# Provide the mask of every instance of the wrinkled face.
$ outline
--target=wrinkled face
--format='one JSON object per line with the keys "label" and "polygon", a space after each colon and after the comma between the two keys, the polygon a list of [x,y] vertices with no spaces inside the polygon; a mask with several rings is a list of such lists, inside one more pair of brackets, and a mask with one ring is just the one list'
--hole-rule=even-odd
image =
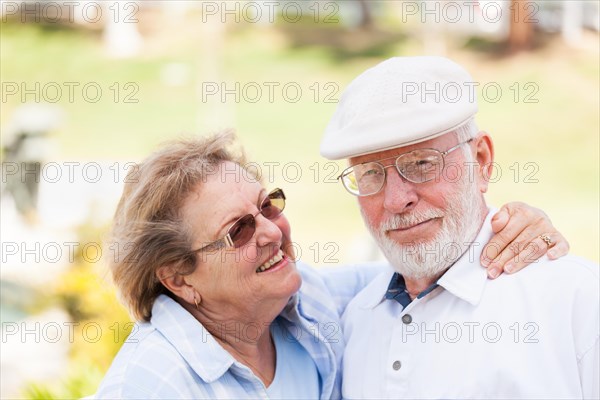
{"label": "wrinkled face", "polygon": [[[445,167],[436,179],[422,183],[411,183],[400,176],[395,168],[387,168],[386,182],[381,191],[373,195],[357,198],[366,224],[388,259],[395,269],[407,278],[416,279],[434,277],[450,266],[462,253],[468,247],[465,243],[474,239],[485,215],[485,207],[481,193],[478,188],[478,175],[474,164],[465,159],[463,151],[459,149],[445,156]],[[394,157],[406,152],[421,148],[431,148],[444,151],[458,144],[455,134],[448,134],[434,139],[413,145],[353,158],[349,162],[353,164],[390,158],[384,162],[385,166],[394,164]]]}
{"label": "wrinkled face", "polygon": [[260,207],[268,192],[260,183],[249,181],[248,174],[243,172],[240,166],[230,162],[224,163],[189,195],[182,208],[183,218],[191,225],[194,249],[203,247],[208,243],[223,238],[234,222],[247,214],[256,215],[255,233],[247,243],[237,248],[225,248],[198,253],[198,262],[195,271],[185,279],[193,286],[202,297],[202,303],[231,315],[242,314],[264,307],[283,307],[292,295],[298,291],[301,283],[301,278],[296,268],[291,248],[290,227],[287,218],[282,214],[270,220],[259,213]]}

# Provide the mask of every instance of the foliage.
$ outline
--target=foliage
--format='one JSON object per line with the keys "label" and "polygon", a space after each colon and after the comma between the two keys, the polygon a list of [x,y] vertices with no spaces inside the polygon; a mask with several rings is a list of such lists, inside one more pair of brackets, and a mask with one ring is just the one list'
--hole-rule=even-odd
{"label": "foliage", "polygon": [[70,372],[67,374],[66,378],[53,384],[48,384],[32,383],[24,390],[24,397],[34,400],[55,399],[78,399],[93,394],[97,388],[97,383],[101,380],[103,373],[98,366],[88,363],[78,363],[73,365]]}
{"label": "foliage", "polygon": [[106,273],[98,259],[86,244],[101,243],[99,229],[85,226],[80,231],[80,241],[73,262],[68,271],[57,280],[57,285],[52,291],[53,297],[50,301],[61,305],[70,315],[71,321],[75,323],[70,352],[70,362],[69,371],[63,380],[54,384],[32,383],[26,388],[25,396],[32,399],[50,399],[79,398],[93,394],[113,359],[131,330],[133,325],[125,309],[118,303],[115,291],[105,279]]}

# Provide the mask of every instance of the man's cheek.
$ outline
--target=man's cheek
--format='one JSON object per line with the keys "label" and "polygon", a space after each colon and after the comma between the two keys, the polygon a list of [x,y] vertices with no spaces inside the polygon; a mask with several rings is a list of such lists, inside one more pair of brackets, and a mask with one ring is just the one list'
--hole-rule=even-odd
{"label": "man's cheek", "polygon": [[458,163],[448,163],[444,168],[441,175],[441,182],[450,184],[455,183],[461,180],[463,173],[467,173],[461,167]]}

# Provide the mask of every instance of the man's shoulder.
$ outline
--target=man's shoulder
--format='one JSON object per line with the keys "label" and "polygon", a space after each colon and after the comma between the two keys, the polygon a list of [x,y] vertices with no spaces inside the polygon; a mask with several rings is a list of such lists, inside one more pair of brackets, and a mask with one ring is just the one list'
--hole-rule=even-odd
{"label": "man's shoulder", "polygon": [[509,316],[518,315],[530,317],[530,321],[534,321],[548,340],[560,340],[563,344],[566,337],[572,341],[576,353],[579,357],[597,343],[600,326],[600,274],[598,264],[577,256],[568,255],[555,260],[548,260],[546,256],[515,274],[501,277],[491,283],[491,295],[487,297],[488,304],[497,303],[497,298],[502,298],[503,313]]}
{"label": "man's shoulder", "polygon": [[564,266],[575,267],[582,273],[587,274],[599,275],[599,270],[598,272],[599,265],[592,261],[579,256],[569,254],[558,259],[554,260],[550,260],[546,257],[542,257],[539,262],[551,264],[559,268]]}
{"label": "man's shoulder", "polygon": [[558,286],[571,291],[583,303],[593,302],[596,308],[600,310],[600,270],[598,264],[584,258],[572,255],[568,255],[557,260],[548,260],[544,257],[543,263],[547,263],[546,268],[542,265],[540,274],[549,273],[548,281],[552,281]]}
{"label": "man's shoulder", "polygon": [[598,264],[577,256],[568,255],[556,260],[549,260],[544,256],[536,262],[513,275],[504,275],[493,281],[488,281],[489,290],[485,290],[491,299],[502,294],[513,300],[513,305],[522,303],[541,311],[546,310],[556,316],[560,313],[569,313],[571,322],[578,321],[577,324],[598,323],[597,317],[600,313],[600,273]]}
{"label": "man's shoulder", "polygon": [[576,282],[584,285],[587,282],[598,285],[600,274],[599,264],[575,255],[567,255],[555,260],[550,260],[545,256],[534,262],[515,275],[516,278],[525,279],[543,279],[546,281],[553,281],[559,285],[563,285],[569,282]]}
{"label": "man's shoulder", "polygon": [[375,276],[370,283],[365,286],[350,302],[343,316],[343,320],[351,318],[357,313],[371,309],[381,302],[384,296],[394,272],[392,268],[388,267]]}

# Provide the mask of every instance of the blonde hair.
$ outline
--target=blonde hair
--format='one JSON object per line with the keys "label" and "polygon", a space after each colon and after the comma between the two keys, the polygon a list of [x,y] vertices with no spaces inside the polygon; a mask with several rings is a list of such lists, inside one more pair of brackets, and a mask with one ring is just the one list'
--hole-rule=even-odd
{"label": "blonde hair", "polygon": [[162,293],[169,294],[168,290],[161,284],[156,275],[158,268],[170,265],[177,273],[186,274],[192,273],[196,266],[196,253],[192,252],[192,238],[180,212],[182,204],[191,191],[223,162],[230,161],[244,167],[246,161],[243,150],[236,152],[230,150],[236,139],[233,131],[227,130],[208,137],[181,139],[168,143],[128,172],[125,187],[117,208],[109,240],[119,251],[108,261],[114,283],[119,291],[120,298],[135,319],[150,321],[154,300]]}

